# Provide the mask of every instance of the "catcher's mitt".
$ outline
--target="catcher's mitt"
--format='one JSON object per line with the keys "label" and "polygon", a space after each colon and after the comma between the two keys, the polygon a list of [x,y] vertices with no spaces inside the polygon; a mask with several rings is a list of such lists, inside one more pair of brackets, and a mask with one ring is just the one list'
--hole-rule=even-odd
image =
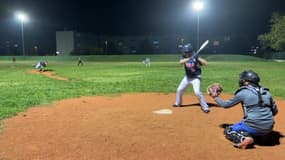
{"label": "catcher's mitt", "polygon": [[221,84],[219,83],[214,83],[210,85],[207,87],[207,92],[210,96],[214,97],[218,97],[221,93],[223,90],[223,88]]}

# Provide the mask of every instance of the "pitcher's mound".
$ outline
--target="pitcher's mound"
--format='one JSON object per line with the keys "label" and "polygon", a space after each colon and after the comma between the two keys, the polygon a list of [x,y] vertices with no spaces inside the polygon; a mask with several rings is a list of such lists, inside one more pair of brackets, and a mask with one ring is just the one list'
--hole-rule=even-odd
{"label": "pitcher's mound", "polygon": [[54,71],[50,70],[45,70],[42,72],[41,72],[37,70],[34,70],[30,71],[30,73],[35,74],[41,74],[47,76],[47,77],[59,80],[66,80],[64,81],[68,80],[68,78],[56,75],[56,73]]}

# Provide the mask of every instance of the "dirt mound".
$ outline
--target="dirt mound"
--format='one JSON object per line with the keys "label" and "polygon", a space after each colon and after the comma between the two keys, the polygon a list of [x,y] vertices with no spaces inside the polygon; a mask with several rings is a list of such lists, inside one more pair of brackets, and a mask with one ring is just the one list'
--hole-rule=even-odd
{"label": "dirt mound", "polygon": [[59,76],[57,75],[56,74],[54,71],[50,70],[45,70],[42,72],[37,71],[39,70],[33,70],[31,71],[30,72],[30,73],[35,74],[41,74],[47,76],[47,77],[59,80],[63,80],[67,81],[68,79],[69,78]]}
{"label": "dirt mound", "polygon": [[[85,160],[89,159],[108,160],[193,160],[201,159],[222,160],[244,160],[251,159],[266,160],[270,159],[279,160],[285,159],[285,151],[284,138],[279,137],[275,144],[267,145],[255,145],[255,149],[240,150],[233,147],[230,142],[224,138],[222,125],[239,121],[242,116],[241,106],[237,106],[228,110],[212,106],[210,114],[206,114],[201,111],[196,97],[187,94],[184,98],[186,106],[178,108],[172,108],[171,106],[175,98],[175,94],[140,93],[141,94],[127,94],[115,96],[103,97],[99,96],[95,97],[85,97],[74,99],[63,100],[47,106],[34,107],[26,111],[4,121],[4,127],[0,133],[0,159],[11,160],[29,160],[33,159],[44,160]],[[284,110],[285,101],[277,101],[280,113],[276,117],[276,125],[274,129],[276,133],[285,134],[284,121],[285,121]],[[169,114],[156,114],[156,111],[162,111]],[[206,97],[209,103],[214,103],[210,97]],[[229,98],[229,96],[223,95],[223,98]]]}

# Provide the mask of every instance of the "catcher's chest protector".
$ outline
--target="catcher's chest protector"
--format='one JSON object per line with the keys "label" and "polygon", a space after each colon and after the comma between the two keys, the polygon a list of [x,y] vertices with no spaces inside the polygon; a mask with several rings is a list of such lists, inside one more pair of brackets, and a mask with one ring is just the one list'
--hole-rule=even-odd
{"label": "catcher's chest protector", "polygon": [[[258,106],[265,107],[266,105],[265,103],[264,105],[263,95],[268,95],[269,93],[269,89],[267,88],[259,87],[261,88],[257,88],[246,86],[242,86],[244,87],[240,87],[235,93],[235,95],[241,91],[242,90],[246,89],[251,92],[252,92],[256,95],[258,96],[258,103],[254,105],[260,105]],[[268,98],[270,98],[269,96]]]}

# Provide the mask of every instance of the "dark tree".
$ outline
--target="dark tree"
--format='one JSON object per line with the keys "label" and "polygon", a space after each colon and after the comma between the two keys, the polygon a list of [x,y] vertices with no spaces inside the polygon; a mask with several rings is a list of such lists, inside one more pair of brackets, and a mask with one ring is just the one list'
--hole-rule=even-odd
{"label": "dark tree", "polygon": [[269,22],[270,22],[271,26],[270,27],[270,32],[258,36],[258,40],[260,41],[261,46],[265,49],[272,49],[278,51],[285,51],[285,16],[278,13],[273,13],[273,14]]}

